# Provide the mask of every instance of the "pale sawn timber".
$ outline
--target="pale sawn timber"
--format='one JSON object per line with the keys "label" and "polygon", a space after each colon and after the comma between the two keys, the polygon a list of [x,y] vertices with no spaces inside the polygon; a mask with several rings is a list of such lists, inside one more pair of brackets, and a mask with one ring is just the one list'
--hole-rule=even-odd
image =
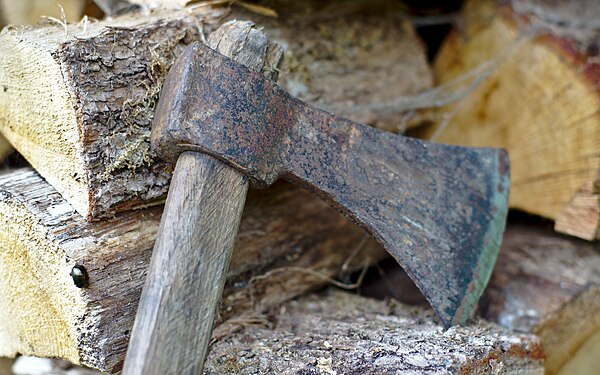
{"label": "pale sawn timber", "polygon": [[[504,147],[509,151],[511,162],[511,207],[555,220],[557,231],[590,240],[600,238],[600,64],[597,57],[599,34],[597,22],[600,17],[600,3],[594,0],[549,2],[521,1],[504,2],[502,7],[495,0],[477,1],[467,1],[462,12],[461,31],[453,31],[443,44],[434,65],[436,79],[441,85],[478,68],[480,77],[491,73],[469,96],[441,110],[443,130],[429,129],[428,136],[438,133],[436,141],[463,145]],[[487,64],[487,69],[481,70],[482,64]]]}
{"label": "pale sawn timber", "polygon": [[[84,217],[93,218],[161,202],[167,190],[172,167],[157,159],[148,142],[153,111],[166,73],[180,51],[191,42],[202,40],[228,18],[257,19],[257,27],[265,26],[266,34],[285,48],[286,59],[279,71],[281,84],[294,95],[321,106],[335,106],[336,111],[343,114],[358,105],[415,94],[431,87],[432,79],[422,46],[408,22],[398,20],[401,12],[367,12],[369,1],[362,1],[363,7],[349,13],[336,14],[321,1],[322,7],[310,12],[293,9],[294,16],[276,20],[236,7],[195,6],[178,11],[158,10],[147,15],[130,14],[99,22],[69,26],[67,31],[56,25],[6,28],[0,35],[0,130],[15,147]],[[385,116],[367,110],[350,114],[351,119],[390,129],[402,128],[402,113]]]}
{"label": "pale sawn timber", "polygon": [[538,340],[534,335],[520,334],[481,320],[475,324],[464,327],[455,327],[445,330],[437,323],[431,310],[395,303],[388,303],[358,296],[345,292],[329,292],[310,295],[287,303],[273,312],[271,316],[263,325],[249,325],[242,331],[215,343],[212,347],[205,366],[205,374],[399,374],[521,374],[526,375],[543,374],[543,352]]}
{"label": "pale sawn timber", "polygon": [[[109,372],[120,371],[158,226],[162,209],[158,207],[128,212],[102,222],[89,222],[75,212],[59,193],[31,169],[23,169],[0,176],[0,291],[0,356],[13,356],[18,353],[34,356],[63,358],[75,363]],[[258,313],[326,283],[324,276],[336,278],[362,268],[369,261],[388,256],[371,240],[366,240],[364,232],[324,203],[303,190],[284,183],[263,191],[250,191],[241,224],[219,312],[220,322],[241,315]],[[69,274],[74,265],[84,266],[89,276],[89,288],[77,288]]]}
{"label": "pale sawn timber", "polygon": [[[77,22],[81,19],[84,0],[63,0],[59,1],[37,0],[20,1],[4,0],[0,0],[0,29],[7,25],[21,25],[34,24],[40,22],[44,22],[48,23],[54,21],[49,21],[47,17],[53,17],[60,20],[63,13],[69,22]],[[6,158],[14,149],[4,137],[0,136],[0,162]],[[63,10],[58,6],[60,4]]]}
{"label": "pale sawn timber", "polygon": [[512,330],[537,334],[544,349],[546,374],[574,374],[591,375],[597,373],[597,359],[600,354],[600,343],[598,339],[600,332],[600,249],[599,244],[559,235],[543,225],[534,225],[521,222],[508,225],[499,257],[487,290],[482,299],[482,311],[485,318]]}

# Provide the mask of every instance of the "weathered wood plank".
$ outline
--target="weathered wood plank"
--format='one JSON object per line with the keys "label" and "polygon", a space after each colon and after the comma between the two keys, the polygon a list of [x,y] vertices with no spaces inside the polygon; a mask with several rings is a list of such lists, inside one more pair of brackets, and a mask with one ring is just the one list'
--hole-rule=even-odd
{"label": "weathered wood plank", "polygon": [[433,127],[428,130],[428,135],[438,134],[437,141],[463,145],[504,147],[509,151],[511,162],[511,207],[556,220],[556,230],[590,240],[599,238],[600,195],[597,182],[600,177],[600,64],[596,56],[600,34],[597,24],[600,14],[600,2],[588,0],[575,3],[564,1],[541,3],[526,0],[506,2],[500,7],[495,0],[466,2],[462,18],[465,35],[455,30],[445,42],[434,65],[436,78],[439,83],[447,83],[467,72],[478,72],[480,78],[489,75],[470,95],[440,111],[443,126],[439,131]]}
{"label": "weathered wood plank", "polygon": [[254,374],[258,373],[309,374],[317,373],[358,374],[416,373],[421,374],[471,374],[494,373],[543,374],[543,352],[537,339],[533,335],[517,334],[484,321],[465,327],[454,327],[446,331],[435,321],[431,310],[412,307],[402,304],[390,304],[342,292],[331,292],[305,297],[288,303],[272,313],[265,326],[250,325],[240,332],[218,341],[212,346],[205,368],[206,374]]}
{"label": "weathered wood plank", "polygon": [[[53,188],[31,169],[24,169],[0,176],[0,298],[0,356],[13,356],[17,353],[67,359],[75,363],[108,371],[120,370],[160,219],[161,207],[128,212],[102,222],[86,222]],[[371,240],[364,242],[365,233],[323,202],[304,191],[284,183],[263,191],[250,191],[241,224],[219,313],[220,320],[254,311],[258,313],[327,282],[327,277],[335,277],[364,267],[366,261],[379,259],[388,255]],[[69,274],[74,265],[84,266],[89,276],[89,288],[78,289]]]}
{"label": "weathered wood plank", "polygon": [[[85,217],[109,216],[113,213],[160,202],[168,188],[171,167],[157,159],[149,147],[148,139],[153,112],[166,72],[183,47],[194,41],[202,40],[227,18],[256,19],[271,39],[281,44],[286,50],[287,62],[280,69],[281,82],[292,93],[320,105],[332,105],[342,114],[358,104],[411,94],[429,88],[432,80],[422,47],[409,24],[397,20],[394,12],[366,14],[362,11],[342,15],[317,9],[312,13],[294,11],[295,15],[274,20],[239,8],[196,6],[180,11],[155,11],[148,16],[128,15],[86,25],[70,25],[67,33],[59,26],[7,28],[0,35],[0,130],[37,170]],[[353,115],[357,120],[391,128],[398,128],[401,116],[384,117],[372,112],[361,112]]]}

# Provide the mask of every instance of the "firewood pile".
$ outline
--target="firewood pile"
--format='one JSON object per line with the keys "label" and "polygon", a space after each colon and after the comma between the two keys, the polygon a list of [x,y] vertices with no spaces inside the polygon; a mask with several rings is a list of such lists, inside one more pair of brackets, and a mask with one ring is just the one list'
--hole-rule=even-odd
{"label": "firewood pile", "polygon": [[[380,1],[187,1],[183,0],[67,1],[59,8],[52,0],[0,1],[0,162],[0,373],[118,373],[122,369],[174,165],[161,159],[150,146],[151,121],[169,68],[191,42],[203,42],[223,53],[241,48],[237,41],[261,33],[267,41],[261,73],[279,84],[292,95],[321,108],[383,130],[452,145],[505,148],[509,153],[511,169],[510,211],[495,269],[470,323],[445,329],[409,276],[369,234],[314,195],[283,180],[264,190],[249,190],[204,370],[208,374],[266,373],[339,374],[420,373],[476,374],[597,374],[600,351],[600,29],[600,6],[597,1],[469,0],[452,2]],[[26,367],[32,357],[55,359],[43,369]]]}

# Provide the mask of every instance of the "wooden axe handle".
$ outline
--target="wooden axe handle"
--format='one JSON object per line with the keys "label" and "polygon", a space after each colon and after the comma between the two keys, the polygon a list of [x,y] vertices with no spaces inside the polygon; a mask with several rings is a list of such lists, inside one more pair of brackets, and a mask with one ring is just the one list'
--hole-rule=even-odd
{"label": "wooden axe handle", "polygon": [[123,371],[123,375],[200,374],[206,354],[214,323],[216,310],[222,293],[248,189],[248,180],[243,174],[208,155],[195,152],[184,152],[178,159],[172,180],[147,276],[131,336]]}

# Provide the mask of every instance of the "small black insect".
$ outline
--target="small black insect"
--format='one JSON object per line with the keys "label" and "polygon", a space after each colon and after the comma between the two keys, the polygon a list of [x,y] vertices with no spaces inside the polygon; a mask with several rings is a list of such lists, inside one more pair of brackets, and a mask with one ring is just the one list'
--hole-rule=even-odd
{"label": "small black insect", "polygon": [[81,288],[87,287],[89,284],[89,278],[86,270],[83,266],[79,265],[75,265],[71,270],[70,275],[72,278],[76,287]]}

